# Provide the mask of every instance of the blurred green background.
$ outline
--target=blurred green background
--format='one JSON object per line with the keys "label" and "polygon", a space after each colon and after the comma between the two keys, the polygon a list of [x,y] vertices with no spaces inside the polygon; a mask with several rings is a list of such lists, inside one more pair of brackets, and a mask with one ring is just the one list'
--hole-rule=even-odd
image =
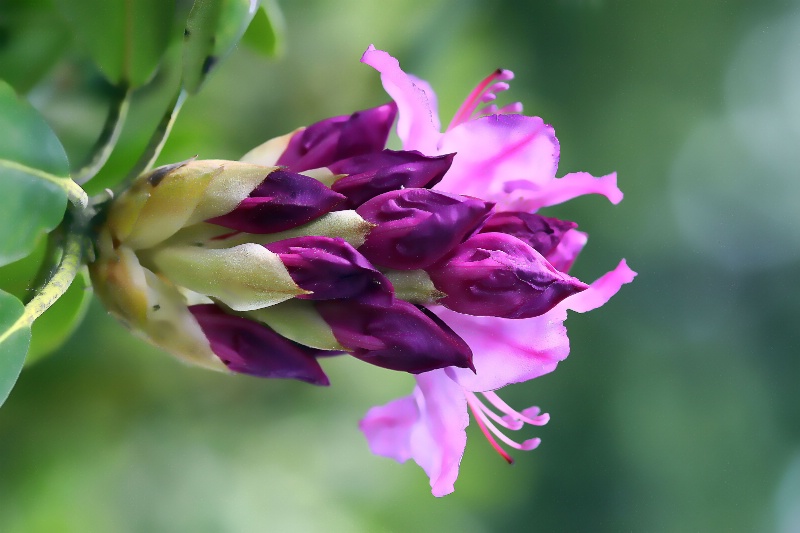
{"label": "blurred green background", "polygon": [[[387,101],[375,72],[357,61],[370,42],[398,57],[405,69],[433,83],[445,123],[476,82],[498,66],[518,74],[506,101],[522,100],[527,111],[554,125],[561,144],[560,175],[582,169],[600,175],[616,170],[626,199],[617,207],[597,196],[578,199],[547,213],[575,220],[592,236],[573,273],[592,281],[624,256],[640,276],[600,310],[568,319],[572,352],[553,374],[504,390],[504,398],[517,408],[535,404],[551,414],[551,423],[529,435],[544,439],[538,451],[514,453],[518,464],[508,468],[472,424],[455,494],[433,499],[422,469],[371,455],[356,423],[368,408],[409,392],[414,380],[342,357],[326,361],[332,388],[228,376],[188,368],[133,338],[96,304],[69,343],[52,356],[26,369],[0,414],[0,530],[4,532],[302,532],[684,531],[800,532],[800,338],[797,276],[800,264],[800,6],[796,2],[729,0],[651,2],[598,0],[502,1],[413,0],[400,2],[310,0],[282,3],[288,34],[282,59],[269,61],[239,46],[198,95],[188,100],[161,157],[162,164],[188,158],[236,158],[263,140],[325,117]],[[102,125],[108,86],[55,19],[43,18],[40,45],[54,38],[65,54],[27,94],[57,130],[71,156],[80,160]],[[131,112],[130,147],[144,142],[146,125],[158,121],[158,90],[141,93]],[[112,157],[107,173],[124,172],[124,154]]]}

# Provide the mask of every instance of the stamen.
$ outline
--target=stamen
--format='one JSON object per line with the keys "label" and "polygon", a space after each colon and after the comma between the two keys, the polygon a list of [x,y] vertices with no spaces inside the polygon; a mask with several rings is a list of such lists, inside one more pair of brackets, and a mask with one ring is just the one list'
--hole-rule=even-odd
{"label": "stamen", "polygon": [[[449,130],[458,125],[468,120],[472,115],[480,102],[484,102],[492,100],[496,97],[495,93],[508,88],[508,83],[493,83],[507,81],[513,78],[513,72],[506,70],[498,69],[482,81],[476,87],[468,96],[456,113],[447,129]],[[483,97],[491,93],[493,96],[484,101]]]}
{"label": "stamen", "polygon": [[506,428],[515,431],[520,429],[524,426],[524,422],[515,418],[508,416],[501,417],[498,415],[484,404],[478,400],[477,404],[486,415],[497,423]]}
{"label": "stamen", "polygon": [[469,406],[475,416],[476,421],[478,425],[490,444],[505,461],[509,464],[514,464],[513,458],[504,450],[500,446],[490,433],[483,419],[480,415],[480,409],[476,407],[475,402],[479,402],[473,393],[464,391]]}
{"label": "stamen", "polygon": [[514,102],[505,106],[504,106],[498,110],[498,114],[517,114],[522,113],[523,109],[523,104],[520,102]]}
{"label": "stamen", "polygon": [[539,446],[541,439],[537,438],[529,439],[519,443],[505,435],[492,421],[493,420],[503,427],[512,430],[521,429],[525,423],[536,425],[544,425],[549,419],[549,415],[545,414],[539,415],[539,407],[531,407],[519,412],[509,406],[492,391],[482,393],[491,404],[506,415],[502,417],[498,415],[482,402],[475,393],[465,391],[465,396],[476,421],[492,447],[510,464],[513,464],[513,458],[501,448],[494,436],[498,438],[504,443],[516,449],[527,451],[532,450]]}
{"label": "stamen", "polygon": [[498,114],[518,114],[522,113],[523,107],[521,102],[515,102],[499,108],[497,105],[493,104],[488,105],[480,109],[477,113],[479,117]]}
{"label": "stamen", "polygon": [[499,410],[509,416],[508,417],[528,424],[540,426],[545,425],[549,420],[549,414],[546,413],[539,415],[540,411],[539,407],[531,407],[526,409],[521,412],[516,411],[505,402],[493,391],[487,391],[482,393],[487,400]]}
{"label": "stamen", "polygon": [[524,450],[526,444],[530,441],[525,441],[521,444],[511,439],[499,430],[486,416],[483,412],[479,410],[476,414],[476,418],[481,418],[488,428],[502,441],[506,444],[516,449]]}
{"label": "stamen", "polygon": [[505,82],[498,82],[489,87],[486,92],[492,94],[494,94],[508,90],[511,86]]}

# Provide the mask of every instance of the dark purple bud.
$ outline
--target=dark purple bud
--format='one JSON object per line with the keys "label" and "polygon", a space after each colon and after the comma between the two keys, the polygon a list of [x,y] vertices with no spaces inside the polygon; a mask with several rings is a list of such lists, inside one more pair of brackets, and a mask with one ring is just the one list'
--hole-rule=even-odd
{"label": "dark purple bud", "polygon": [[373,108],[356,112],[351,115],[333,117],[313,124],[292,137],[287,147],[276,163],[280,166],[285,166],[293,171],[298,172],[315,168],[326,167],[339,160],[367,153],[378,152],[384,148],[398,109],[393,102]]}
{"label": "dark purple bud", "polygon": [[347,174],[332,184],[332,189],[348,197],[351,207],[356,207],[379,194],[404,188],[414,188],[431,187],[441,180],[452,164],[454,154],[431,157],[427,157],[415,151],[400,151],[384,150],[380,152],[363,155],[340,161],[328,167],[334,174]]}
{"label": "dark purple bud", "polygon": [[364,361],[387,369],[418,373],[452,366],[474,369],[472,362],[472,353],[467,343],[441,321],[430,316],[408,302],[395,299],[390,306],[376,305],[367,299],[357,300],[330,300],[315,302],[316,309],[331,328],[337,340],[358,358]]}
{"label": "dark purple bud", "polygon": [[333,191],[314,178],[282,170],[277,170],[270,173],[260,185],[231,212],[225,215],[209,219],[208,222],[235,230],[255,234],[262,234],[283,231],[304,224],[333,210],[345,201],[345,197]]}
{"label": "dark purple bud", "polygon": [[541,254],[545,256],[555,249],[562,239],[564,234],[571,229],[577,228],[577,224],[571,221],[567,221],[524,212],[509,211],[493,213],[487,220],[481,229],[481,233],[503,233],[515,236],[528,244]]}
{"label": "dark purple bud", "polygon": [[491,211],[494,204],[470,197],[460,196],[427,189],[414,188],[388,192],[371,199],[356,210],[364,219],[377,225],[369,233],[364,244],[358,250],[373,263],[382,267],[400,270],[422,269],[431,265],[446,255],[467,237],[477,230]]}
{"label": "dark purple bud", "polygon": [[295,283],[303,289],[313,292],[312,294],[297,296],[304,299],[323,300],[341,298],[353,298],[369,292],[375,299],[382,295],[384,303],[391,302],[393,295],[391,283],[365,258],[348,243],[340,238],[309,236],[283,240],[265,245],[268,250],[278,254]]}
{"label": "dark purple bud", "polygon": [[437,302],[457,312],[472,315],[519,319],[538,316],[548,311],[565,298],[586,289],[587,285],[578,280],[558,271],[528,244],[513,236],[499,233],[480,233],[471,237],[440,262],[426,269],[436,288],[448,295]]}
{"label": "dark purple bud", "polygon": [[189,306],[190,310],[208,339],[212,350],[231,371],[262,377],[273,378],[295,379],[318,385],[329,385],[329,380],[315,358],[332,353],[304,346],[283,337],[270,328],[258,322],[237,316],[229,315],[213,304]]}

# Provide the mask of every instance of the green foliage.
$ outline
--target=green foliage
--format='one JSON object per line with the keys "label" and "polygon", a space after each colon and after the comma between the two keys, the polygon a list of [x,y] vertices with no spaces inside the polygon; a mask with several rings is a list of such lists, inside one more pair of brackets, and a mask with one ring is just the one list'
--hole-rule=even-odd
{"label": "green foliage", "polygon": [[88,52],[108,80],[114,84],[136,87],[142,85],[151,78],[169,41],[169,33],[175,10],[175,0],[55,0],[57,5]]}
{"label": "green foliage", "polygon": [[191,93],[196,93],[207,76],[220,60],[226,56],[241,37],[255,14],[259,0],[196,0],[188,17],[184,37],[183,77],[186,90]]}
{"label": "green foliage", "polygon": [[26,324],[19,324],[25,308],[18,299],[4,291],[0,291],[0,406],[4,403],[15,383],[23,366],[31,338],[31,328]]}
{"label": "green foliage", "polygon": [[4,0],[0,14],[0,72],[7,82],[20,91],[24,92],[30,90],[46,73],[63,54],[73,38],[59,15],[46,0],[39,2],[29,2],[25,0]]}
{"label": "green foliage", "polygon": [[283,34],[285,30],[284,21],[278,6],[274,0],[262,0],[261,8],[256,11],[253,19],[242,37],[242,43],[263,56],[270,57],[275,57],[283,54]]}
{"label": "green foliage", "polygon": [[31,106],[17,98],[12,88],[0,80],[0,129],[3,133],[0,142],[0,182],[4,188],[0,198],[0,265],[6,264],[23,257],[32,251],[41,235],[57,226],[63,216],[68,196],[58,182],[68,174],[68,162],[61,144],[46,123]]}

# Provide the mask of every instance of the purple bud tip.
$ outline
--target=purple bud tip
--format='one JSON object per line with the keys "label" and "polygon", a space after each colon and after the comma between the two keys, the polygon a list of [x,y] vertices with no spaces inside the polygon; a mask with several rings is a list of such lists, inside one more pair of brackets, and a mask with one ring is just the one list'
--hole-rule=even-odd
{"label": "purple bud tip", "polygon": [[335,174],[347,174],[333,184],[332,189],[348,197],[351,207],[357,207],[370,199],[383,193],[404,188],[430,188],[439,182],[450,168],[455,154],[448,154],[431,157],[425,156],[415,151],[401,151],[383,150],[383,151],[355,157],[337,162],[328,168]]}
{"label": "purple bud tip", "polygon": [[298,172],[315,168],[327,167],[339,160],[359,155],[378,152],[384,148],[398,109],[394,103],[388,103],[377,107],[356,112],[351,115],[333,117],[313,124],[292,137],[286,149],[277,161],[277,165],[285,166],[293,171]]}
{"label": "purple bud tip", "polygon": [[547,312],[565,298],[588,288],[586,284],[558,271],[530,246],[516,237],[499,233],[480,233],[471,237],[457,248],[447,257],[427,270],[436,288],[448,295],[438,302],[457,312],[473,315],[520,319],[538,316]]}
{"label": "purple bud tip", "polygon": [[278,254],[295,283],[303,289],[313,292],[312,294],[297,296],[301,298],[321,300],[356,297],[367,292],[384,295],[385,301],[389,302],[392,298],[392,284],[363,256],[343,239],[317,236],[286,239],[265,245],[268,250]]}
{"label": "purple bud tip", "polygon": [[283,231],[304,224],[333,210],[345,201],[345,197],[333,191],[314,178],[282,170],[276,170],[267,175],[262,183],[230,213],[207,220],[208,222],[242,232],[261,234]]}
{"label": "purple bud tip", "polygon": [[540,215],[514,211],[492,213],[481,229],[481,233],[503,233],[512,235],[525,242],[542,255],[545,256],[555,249],[561,241],[566,232],[577,227],[576,223],[559,219],[546,217]]}
{"label": "purple bud tip", "polygon": [[323,318],[331,327],[336,339],[356,357],[366,362],[388,369],[417,373],[453,366],[473,369],[472,354],[468,344],[439,319],[402,300],[396,299],[389,305],[377,305],[365,299],[359,300],[329,300],[316,302],[315,306]]}
{"label": "purple bud tip", "polygon": [[422,269],[431,265],[446,255],[467,237],[477,230],[489,214],[494,204],[477,199],[430,190],[417,188],[393,191],[382,194],[365,203],[356,210],[364,219],[375,224],[359,251],[373,263],[382,267],[403,270]]}
{"label": "purple bud tip", "polygon": [[213,304],[191,305],[189,309],[208,339],[212,350],[231,371],[261,377],[274,378],[295,379],[313,384],[327,386],[329,381],[315,357],[333,353],[304,346],[283,337],[270,328],[260,323],[239,316],[229,315]]}

